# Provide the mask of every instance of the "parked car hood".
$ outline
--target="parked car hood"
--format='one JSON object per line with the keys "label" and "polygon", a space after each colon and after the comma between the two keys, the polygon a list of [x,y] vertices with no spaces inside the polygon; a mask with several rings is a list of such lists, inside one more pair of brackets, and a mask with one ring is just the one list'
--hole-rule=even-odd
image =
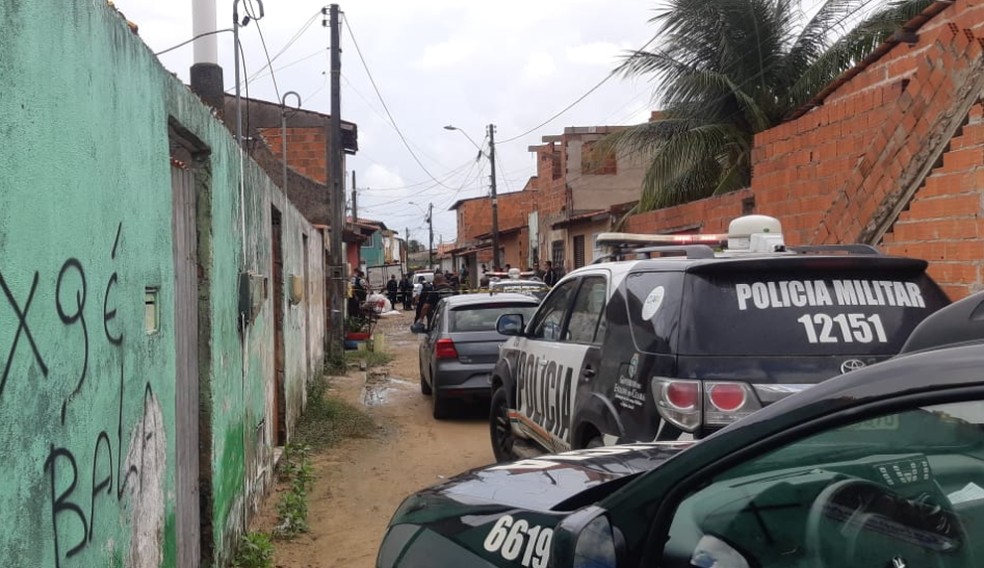
{"label": "parked car hood", "polygon": [[636,444],[583,450],[479,468],[462,474],[407,498],[396,512],[381,545],[377,562],[379,568],[401,567],[464,566],[501,567],[518,566],[519,559],[504,551],[497,536],[512,526],[524,526],[527,535],[543,535],[533,557],[537,566],[547,565],[549,551],[549,540],[554,527],[570,512],[606,497],[639,475],[655,468],[690,444],[678,443]]}
{"label": "parked car hood", "polygon": [[459,475],[445,482],[424,490],[407,499],[394,516],[393,522],[408,522],[400,517],[442,516],[436,509],[444,507],[459,510],[490,505],[510,509],[520,508],[535,511],[570,511],[599,500],[639,474],[654,469],[693,442],[671,442],[667,443],[632,444],[575,451],[478,468]]}

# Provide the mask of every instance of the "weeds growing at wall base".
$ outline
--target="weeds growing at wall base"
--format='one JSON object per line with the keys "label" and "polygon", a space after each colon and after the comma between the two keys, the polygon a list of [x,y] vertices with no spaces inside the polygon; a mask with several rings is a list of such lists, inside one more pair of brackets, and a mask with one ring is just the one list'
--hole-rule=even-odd
{"label": "weeds growing at wall base", "polygon": [[274,535],[278,538],[291,539],[304,532],[308,532],[307,516],[308,512],[307,496],[313,485],[314,478],[313,469],[310,460],[310,447],[291,444],[286,447],[284,455],[279,468],[279,480],[288,485],[287,490],[282,493],[277,505],[278,523],[274,530]]}
{"label": "weeds growing at wall base", "polygon": [[273,561],[274,547],[269,535],[261,532],[251,532],[242,536],[232,565],[235,568],[273,568]]}
{"label": "weeds growing at wall base", "polygon": [[308,388],[307,406],[298,423],[294,440],[297,445],[310,447],[314,452],[330,447],[347,438],[363,438],[369,436],[376,428],[370,416],[364,411],[328,393],[328,380],[323,376],[310,380]]}

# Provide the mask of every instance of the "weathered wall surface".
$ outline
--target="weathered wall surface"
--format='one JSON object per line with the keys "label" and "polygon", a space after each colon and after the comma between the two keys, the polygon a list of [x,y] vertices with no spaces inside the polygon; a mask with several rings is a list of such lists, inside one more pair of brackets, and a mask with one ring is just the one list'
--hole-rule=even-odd
{"label": "weathered wall surface", "polygon": [[[284,219],[284,272],[309,275],[310,296],[284,311],[285,379],[288,422],[296,419],[309,373],[319,372],[324,321],[322,235],[307,224],[254,163],[246,162],[245,200],[240,200],[238,153],[226,128],[164,68],[104,1],[0,0],[4,32],[0,38],[0,132],[16,142],[0,155],[0,455],[4,456],[4,474],[0,480],[0,508],[12,522],[0,523],[0,563],[7,566],[178,566],[177,502],[198,496],[177,495],[178,448],[201,443],[204,468],[185,472],[202,482],[205,563],[223,563],[270,476],[274,421],[272,395],[275,386],[273,302],[286,299],[266,297],[254,321],[240,332],[238,301],[239,272],[247,271],[269,279],[272,274],[271,207],[281,208]],[[176,436],[176,396],[176,325],[175,270],[169,124],[195,141],[197,192],[199,353],[202,440]],[[147,310],[148,291],[157,306]]]}
{"label": "weathered wall surface", "polygon": [[756,137],[752,186],[749,190],[631,217],[626,228],[635,231],[668,231],[698,227],[707,232],[719,232],[753,200],[755,211],[780,217],[790,244],[853,242],[862,241],[883,246],[885,251],[929,259],[931,273],[955,300],[984,287],[982,256],[984,181],[984,137],[980,97],[984,86],[984,5],[958,0],[917,29],[918,39],[914,44],[900,43],[830,93],[819,107]]}

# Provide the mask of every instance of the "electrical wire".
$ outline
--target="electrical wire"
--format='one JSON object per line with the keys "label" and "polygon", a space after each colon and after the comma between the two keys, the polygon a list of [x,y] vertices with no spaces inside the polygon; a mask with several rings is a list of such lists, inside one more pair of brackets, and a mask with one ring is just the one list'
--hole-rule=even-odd
{"label": "electrical wire", "polygon": [[[497,144],[505,144],[519,139],[531,133],[548,124],[568,111],[581,102],[606,83],[613,77],[617,75],[617,71],[611,71],[606,76],[578,98],[558,112],[539,124],[515,136],[497,142]],[[657,39],[657,35],[652,38],[636,51],[643,51]]]}
{"label": "electrical wire", "polygon": [[346,28],[352,41],[362,65],[368,76],[371,84],[377,96],[399,137],[405,147],[419,167],[435,182],[439,185],[448,189],[455,189],[441,182],[427,169],[413,150],[403,133],[399,128],[379,90],[375,80],[372,75],[356,39],[346,15],[343,19]]}
{"label": "electrical wire", "polygon": [[253,75],[247,79],[247,82],[255,80],[259,74],[268,68],[272,68],[272,63],[274,62],[280,57],[301,37],[308,31],[321,13],[319,10],[295,33],[281,49],[279,52],[269,59],[269,63],[256,71]]}
{"label": "electrical wire", "polygon": [[195,41],[201,38],[225,32],[234,32],[233,28],[227,28],[225,29],[212,31],[199,34],[190,39],[158,52],[154,53],[155,56],[160,56],[169,52],[177,49]]}
{"label": "electrical wire", "polygon": [[[256,29],[260,38],[262,47],[267,61],[267,65],[270,69],[270,74],[275,92],[278,101],[282,100],[277,81],[275,71],[272,67],[272,61],[269,54],[262,29],[257,18],[253,18]],[[251,0],[248,0],[244,6],[248,6]],[[247,79],[246,84],[248,85],[249,81]],[[249,15],[249,9],[247,8],[247,12]]]}

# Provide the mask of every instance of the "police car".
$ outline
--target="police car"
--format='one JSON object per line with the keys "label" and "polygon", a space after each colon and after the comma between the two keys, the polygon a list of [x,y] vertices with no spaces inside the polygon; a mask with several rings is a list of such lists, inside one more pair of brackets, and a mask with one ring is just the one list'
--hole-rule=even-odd
{"label": "police car", "polygon": [[754,214],[733,220],[726,235],[655,235],[601,234],[598,245],[614,245],[611,260],[577,269],[560,280],[528,322],[519,315],[505,315],[500,320],[499,332],[513,336],[503,345],[492,379],[491,438],[496,459],[504,461],[545,451],[551,453],[618,443],[700,438],[786,396],[841,373],[876,363],[898,353],[906,337],[922,319],[950,302],[926,272],[926,261],[880,254],[876,248],[862,245],[786,247],[778,219]]}
{"label": "police car", "polygon": [[658,566],[662,568],[777,568],[918,567],[977,568],[984,562],[984,540],[979,538],[984,513],[984,293],[950,305],[919,325],[903,348],[904,356],[839,376],[780,401],[700,441],[648,443],[585,449],[475,469],[408,497],[393,516],[378,552],[377,568],[453,567],[598,568]]}

